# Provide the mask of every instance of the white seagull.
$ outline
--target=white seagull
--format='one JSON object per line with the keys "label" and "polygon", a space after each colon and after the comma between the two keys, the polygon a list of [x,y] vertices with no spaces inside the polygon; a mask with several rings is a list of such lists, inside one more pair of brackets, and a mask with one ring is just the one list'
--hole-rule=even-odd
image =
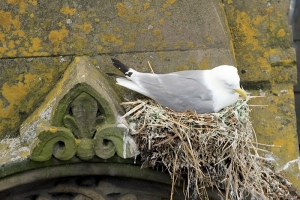
{"label": "white seagull", "polygon": [[240,88],[240,79],[237,70],[234,66],[222,65],[209,70],[192,70],[182,71],[165,74],[160,74],[142,73],[126,66],[118,60],[111,58],[114,66],[122,72],[124,76],[108,73],[108,75],[116,77],[117,84],[144,95],[158,102],[161,106],[169,108],[175,111],[182,112],[188,110],[195,111],[198,113],[210,113],[217,112],[224,108],[233,104],[239,99],[239,94],[244,97],[247,97],[246,91]]}

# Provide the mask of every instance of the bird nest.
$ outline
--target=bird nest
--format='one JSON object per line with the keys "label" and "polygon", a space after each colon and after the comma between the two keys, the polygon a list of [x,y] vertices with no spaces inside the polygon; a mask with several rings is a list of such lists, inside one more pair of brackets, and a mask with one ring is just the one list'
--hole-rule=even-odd
{"label": "bird nest", "polygon": [[246,100],[240,100],[235,104],[224,109],[218,113],[204,114],[197,114],[191,111],[181,112],[176,112],[163,107],[151,100],[139,100],[134,102],[126,102],[122,103],[128,112],[124,116],[129,123],[132,136],[138,145],[141,158],[143,162],[142,167],[150,167],[166,169],[170,175],[172,180],[171,200],[174,192],[175,185],[180,183],[183,187],[186,198],[195,197],[202,199],[208,199],[208,195],[205,188],[211,187],[216,189],[226,199],[244,199],[250,195],[255,198],[272,199],[289,199],[294,198],[295,194],[291,188],[291,184],[280,175],[275,172],[270,162],[258,153],[262,150],[261,144],[257,142],[254,130],[249,119],[250,110]]}

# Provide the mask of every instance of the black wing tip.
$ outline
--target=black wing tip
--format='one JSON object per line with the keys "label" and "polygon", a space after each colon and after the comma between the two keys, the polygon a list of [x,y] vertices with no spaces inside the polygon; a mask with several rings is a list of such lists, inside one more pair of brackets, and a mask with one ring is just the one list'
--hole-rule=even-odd
{"label": "black wing tip", "polygon": [[114,66],[124,74],[126,74],[129,70],[129,68],[121,62],[118,60],[114,58],[111,58],[112,61]]}
{"label": "black wing tip", "polygon": [[111,60],[113,63],[120,62],[120,61],[116,59],[111,57]]}
{"label": "black wing tip", "polygon": [[111,57],[111,60],[115,66],[115,64],[119,65],[117,64],[124,65],[122,62],[116,59]]}

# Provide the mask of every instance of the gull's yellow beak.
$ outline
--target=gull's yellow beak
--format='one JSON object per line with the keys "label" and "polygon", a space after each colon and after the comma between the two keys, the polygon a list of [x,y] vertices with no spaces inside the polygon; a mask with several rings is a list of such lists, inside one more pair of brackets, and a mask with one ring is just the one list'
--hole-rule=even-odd
{"label": "gull's yellow beak", "polygon": [[246,98],[247,96],[246,91],[240,88],[239,89],[235,89],[235,93],[236,92],[242,96]]}

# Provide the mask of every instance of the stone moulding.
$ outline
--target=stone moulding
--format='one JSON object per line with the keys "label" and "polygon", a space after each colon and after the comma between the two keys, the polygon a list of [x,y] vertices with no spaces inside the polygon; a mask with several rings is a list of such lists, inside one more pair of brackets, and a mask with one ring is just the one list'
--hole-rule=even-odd
{"label": "stone moulding", "polygon": [[128,158],[136,156],[138,153],[136,144],[128,134],[128,130],[126,121],[122,119],[123,111],[118,102],[117,97],[106,81],[93,65],[89,62],[87,57],[76,57],[72,64],[68,68],[62,78],[48,95],[42,105],[30,116],[25,120],[20,129],[20,138],[22,146],[30,146],[30,158],[35,161],[48,161],[53,155],[56,159],[63,160],[69,160],[75,155],[83,160],[89,160],[96,156],[105,159],[111,158],[116,154],[122,158]]}

